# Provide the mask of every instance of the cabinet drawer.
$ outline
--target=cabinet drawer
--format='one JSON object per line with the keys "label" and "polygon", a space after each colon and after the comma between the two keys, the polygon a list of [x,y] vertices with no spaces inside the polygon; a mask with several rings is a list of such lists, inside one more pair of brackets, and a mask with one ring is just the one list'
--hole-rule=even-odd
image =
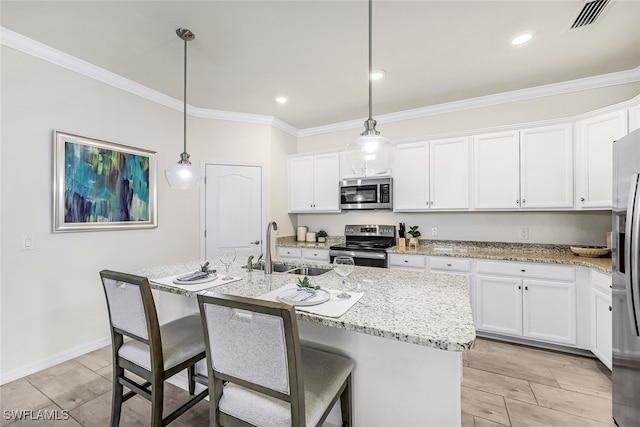
{"label": "cabinet drawer", "polygon": [[571,266],[560,266],[544,264],[530,263],[522,263],[503,261],[478,261],[476,265],[476,271],[480,274],[486,274],[510,276],[515,277],[548,279],[566,281],[575,281],[575,267]]}
{"label": "cabinet drawer", "polygon": [[611,296],[611,288],[612,280],[611,276],[592,270],[590,272],[590,281],[593,286],[597,289],[601,290],[603,292],[607,295]]}
{"label": "cabinet drawer", "polygon": [[389,265],[393,267],[401,267],[417,269],[425,269],[425,263],[426,257],[421,255],[390,254],[389,255]]}
{"label": "cabinet drawer", "polygon": [[470,259],[461,259],[446,257],[431,257],[430,260],[430,267],[432,271],[434,270],[451,271],[466,272],[470,271]]}
{"label": "cabinet drawer", "polygon": [[277,250],[277,254],[279,258],[301,258],[302,256],[302,248],[284,247],[278,247]]}
{"label": "cabinet drawer", "polygon": [[330,258],[328,249],[321,249],[303,248],[302,251],[302,257],[307,260],[315,260],[319,261],[328,262]]}

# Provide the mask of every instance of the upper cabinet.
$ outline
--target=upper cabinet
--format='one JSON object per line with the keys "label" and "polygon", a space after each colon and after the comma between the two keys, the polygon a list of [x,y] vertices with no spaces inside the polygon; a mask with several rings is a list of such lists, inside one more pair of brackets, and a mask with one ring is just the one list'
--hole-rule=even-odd
{"label": "upper cabinet", "polygon": [[554,209],[571,208],[573,204],[573,146],[571,126],[567,124],[515,131],[478,135],[473,138],[474,171],[473,178],[474,187],[473,200],[475,209]]}
{"label": "upper cabinet", "polygon": [[576,158],[577,173],[576,177],[577,183],[576,206],[580,208],[597,208],[610,209],[612,204],[612,161],[613,141],[627,134],[627,109],[605,114],[578,121],[576,125],[576,142],[578,152]]}
{"label": "upper cabinet", "polygon": [[328,153],[309,156],[289,157],[288,162],[288,178],[289,212],[295,213],[310,212],[339,212],[339,182],[340,164],[339,153]]}
{"label": "upper cabinet", "polygon": [[394,211],[410,211],[468,209],[469,205],[469,138],[464,137],[398,145],[395,154],[394,181]]}

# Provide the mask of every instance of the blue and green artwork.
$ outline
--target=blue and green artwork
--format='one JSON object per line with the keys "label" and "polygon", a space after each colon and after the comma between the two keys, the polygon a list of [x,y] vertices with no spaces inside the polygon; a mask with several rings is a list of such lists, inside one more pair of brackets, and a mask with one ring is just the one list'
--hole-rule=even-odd
{"label": "blue and green artwork", "polygon": [[64,223],[130,222],[149,221],[151,216],[149,207],[150,187],[149,177],[150,165],[150,157],[105,148],[73,143],[66,140],[65,148]]}

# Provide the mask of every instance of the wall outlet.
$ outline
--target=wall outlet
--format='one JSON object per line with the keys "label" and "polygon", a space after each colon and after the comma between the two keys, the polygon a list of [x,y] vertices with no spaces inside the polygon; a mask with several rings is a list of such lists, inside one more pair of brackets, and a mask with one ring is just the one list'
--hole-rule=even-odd
{"label": "wall outlet", "polygon": [[529,231],[527,227],[520,227],[518,231],[518,235],[519,239],[524,240],[528,240],[529,238]]}
{"label": "wall outlet", "polygon": [[438,235],[438,228],[436,227],[432,227],[431,230],[431,236],[435,236],[434,237]]}

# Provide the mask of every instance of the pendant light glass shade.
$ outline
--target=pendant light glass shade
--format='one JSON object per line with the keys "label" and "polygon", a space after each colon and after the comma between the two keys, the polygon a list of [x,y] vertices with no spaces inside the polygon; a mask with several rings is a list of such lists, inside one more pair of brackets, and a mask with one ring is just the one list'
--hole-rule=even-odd
{"label": "pendant light glass shade", "polygon": [[180,156],[180,161],[176,164],[165,170],[165,176],[171,188],[176,189],[186,190],[195,188],[199,186],[202,179],[199,168],[193,166],[189,160],[189,155],[187,152],[187,119],[186,115],[187,105],[187,42],[192,40],[196,37],[189,29],[180,28],[176,30],[177,35],[184,41],[184,89],[183,116],[184,150]]}
{"label": "pendant light glass shade", "polygon": [[350,166],[353,173],[357,175],[372,176],[390,173],[393,162],[394,147],[390,140],[384,137],[380,136],[380,132],[376,131],[376,122],[372,117],[372,9],[372,0],[369,0],[369,100],[369,117],[364,123],[365,130],[361,134],[361,136],[349,143],[345,149],[347,161]]}

